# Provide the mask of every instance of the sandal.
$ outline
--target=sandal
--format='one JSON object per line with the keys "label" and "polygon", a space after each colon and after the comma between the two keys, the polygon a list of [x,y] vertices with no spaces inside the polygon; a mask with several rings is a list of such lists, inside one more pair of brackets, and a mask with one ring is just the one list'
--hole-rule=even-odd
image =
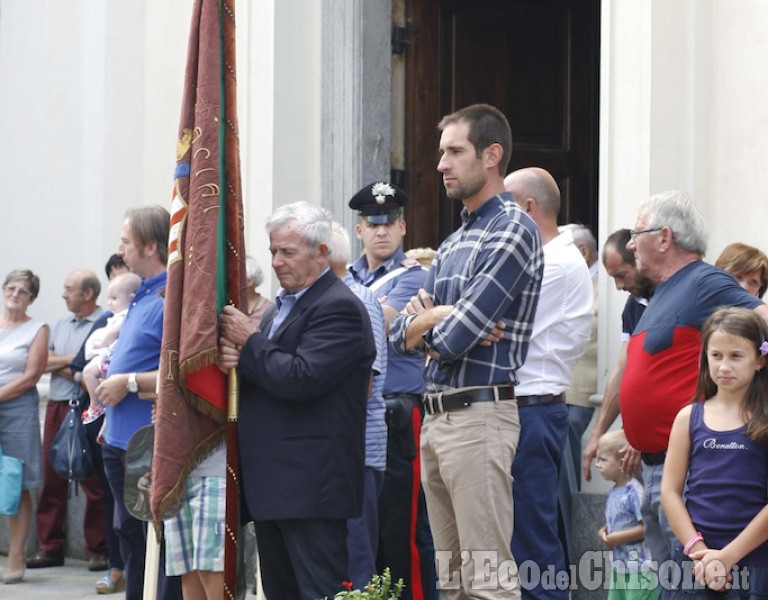
{"label": "sandal", "polygon": [[95,589],[97,594],[110,594],[124,591],[126,587],[125,575],[121,574],[117,581],[113,581],[109,574],[107,574],[96,582]]}

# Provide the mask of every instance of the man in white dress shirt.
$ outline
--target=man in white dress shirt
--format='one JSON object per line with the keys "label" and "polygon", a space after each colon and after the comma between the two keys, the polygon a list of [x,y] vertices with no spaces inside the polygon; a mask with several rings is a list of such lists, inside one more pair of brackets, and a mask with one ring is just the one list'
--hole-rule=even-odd
{"label": "man in white dress shirt", "polygon": [[[515,388],[519,408],[521,435],[512,470],[514,481],[515,526],[512,547],[513,554],[521,560],[533,560],[542,574],[554,567],[556,573],[566,571],[564,549],[558,536],[558,502],[557,495],[559,466],[568,430],[568,410],[565,403],[565,393],[571,383],[571,371],[585,350],[593,315],[593,292],[588,268],[569,231],[559,232],[557,220],[560,209],[560,191],[549,172],[539,168],[526,168],[511,173],[505,179],[505,188],[536,223],[541,233],[544,255],[544,272],[541,291],[526,361],[517,374],[521,383]],[[552,585],[556,578],[533,578],[529,583],[525,580],[530,571],[520,573],[523,599],[568,599],[568,587]]]}

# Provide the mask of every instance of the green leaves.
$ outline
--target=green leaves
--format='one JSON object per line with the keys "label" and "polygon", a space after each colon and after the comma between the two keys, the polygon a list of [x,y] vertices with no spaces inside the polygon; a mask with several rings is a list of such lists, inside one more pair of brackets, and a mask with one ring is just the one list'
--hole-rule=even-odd
{"label": "green leaves", "polygon": [[[382,575],[374,575],[371,581],[365,585],[363,590],[358,589],[352,590],[352,583],[348,582],[343,583],[345,590],[336,594],[332,600],[350,600],[354,599],[377,600],[398,600],[401,596],[404,584],[401,577],[393,586],[390,569],[386,568]],[[326,596],[325,600],[329,600]]]}

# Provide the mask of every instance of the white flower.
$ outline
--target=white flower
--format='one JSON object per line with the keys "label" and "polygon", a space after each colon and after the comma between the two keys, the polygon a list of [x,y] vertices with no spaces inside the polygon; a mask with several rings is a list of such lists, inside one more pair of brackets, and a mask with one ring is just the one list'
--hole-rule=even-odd
{"label": "white flower", "polygon": [[386,200],[386,196],[395,196],[395,191],[393,187],[386,183],[380,182],[376,182],[372,187],[371,192],[375,199],[378,204],[384,204]]}

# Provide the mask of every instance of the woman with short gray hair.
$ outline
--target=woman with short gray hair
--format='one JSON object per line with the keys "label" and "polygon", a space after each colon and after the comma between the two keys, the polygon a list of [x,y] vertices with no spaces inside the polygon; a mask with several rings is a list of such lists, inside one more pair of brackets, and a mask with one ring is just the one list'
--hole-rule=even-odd
{"label": "woman with short gray hair", "polygon": [[28,269],[16,269],[8,274],[3,284],[4,311],[0,319],[0,444],[4,454],[15,457],[23,461],[22,493],[17,514],[9,517],[9,551],[3,578],[5,584],[20,583],[23,579],[26,565],[25,548],[30,528],[32,513],[31,489],[41,488],[42,482],[42,449],[38,411],[39,399],[36,385],[45,368],[48,354],[48,325],[30,317],[26,311],[39,294],[39,278]]}

